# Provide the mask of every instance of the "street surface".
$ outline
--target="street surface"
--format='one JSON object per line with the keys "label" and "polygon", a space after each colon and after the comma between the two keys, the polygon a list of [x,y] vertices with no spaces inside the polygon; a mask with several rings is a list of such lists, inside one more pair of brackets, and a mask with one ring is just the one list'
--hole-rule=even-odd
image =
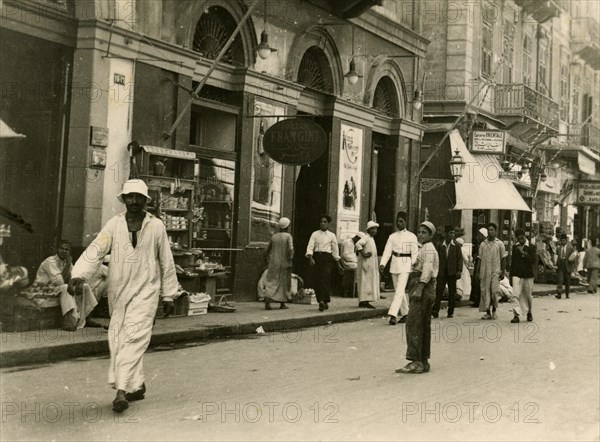
{"label": "street surface", "polygon": [[406,364],[404,325],[388,326],[385,318],[206,343],[202,345],[155,349],[145,355],[146,397],[119,416],[109,408],[115,392],[106,385],[107,358],[91,358],[39,366],[4,369],[1,376],[2,416],[2,440],[356,440],[599,440],[600,436],[600,298],[596,295],[572,295],[572,299],[534,298],[534,323],[510,324],[509,304],[501,304],[497,321],[482,321],[476,308],[457,308],[454,319],[446,319],[444,309],[433,323],[431,373],[418,375],[397,375],[394,370]]}

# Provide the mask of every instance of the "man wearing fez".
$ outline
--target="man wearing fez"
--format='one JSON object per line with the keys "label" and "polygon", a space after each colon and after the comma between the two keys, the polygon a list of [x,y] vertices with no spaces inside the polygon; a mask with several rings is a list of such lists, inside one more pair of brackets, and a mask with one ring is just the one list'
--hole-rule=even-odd
{"label": "man wearing fez", "polygon": [[143,399],[146,390],[143,371],[143,356],[150,342],[153,324],[159,301],[163,303],[165,317],[174,311],[173,298],[177,291],[178,283],[174,261],[165,227],[162,221],[144,210],[149,198],[147,185],[141,180],[133,179],[125,182],[118,198],[126,207],[126,211],[110,219],[77,261],[73,269],[69,287],[70,293],[81,293],[84,282],[93,276],[101,265],[105,255],[111,250],[113,258],[120,253],[121,259],[110,259],[108,276],[108,297],[111,316],[109,331],[110,364],[108,375],[109,384],[118,391],[112,405],[114,411],[121,412],[128,408],[128,402]]}
{"label": "man wearing fez", "polygon": [[445,241],[436,247],[439,257],[439,271],[436,288],[436,297],[432,312],[434,318],[438,318],[441,301],[444,290],[447,284],[449,294],[447,318],[453,318],[455,304],[457,279],[461,277],[463,262],[461,246],[455,242],[455,228],[452,226],[445,226]]}
{"label": "man wearing fez", "polygon": [[406,212],[401,211],[397,213],[396,221],[397,231],[389,236],[381,259],[379,269],[382,274],[387,263],[391,258],[390,271],[392,276],[395,292],[393,300],[388,313],[390,325],[396,325],[398,314],[400,314],[400,322],[404,323],[409,310],[409,305],[408,298],[406,294],[406,286],[412,267],[416,261],[418,253],[418,244],[417,237],[406,229],[407,216]]}

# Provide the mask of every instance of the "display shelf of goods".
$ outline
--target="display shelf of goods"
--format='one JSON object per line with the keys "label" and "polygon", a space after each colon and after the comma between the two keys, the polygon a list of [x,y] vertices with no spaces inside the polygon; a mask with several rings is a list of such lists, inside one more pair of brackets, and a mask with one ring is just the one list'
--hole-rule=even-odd
{"label": "display shelf of goods", "polygon": [[141,151],[136,156],[136,163],[139,169],[140,175],[156,177],[166,177],[194,181],[196,177],[196,157],[193,152],[183,151],[153,146],[141,146]]}

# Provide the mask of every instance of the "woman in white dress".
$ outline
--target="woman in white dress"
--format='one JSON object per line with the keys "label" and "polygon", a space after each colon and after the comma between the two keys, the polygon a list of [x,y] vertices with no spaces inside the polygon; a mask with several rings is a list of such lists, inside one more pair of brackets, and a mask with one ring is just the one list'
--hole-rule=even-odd
{"label": "woman in white dress", "polygon": [[456,282],[457,294],[461,295],[462,297],[469,296],[471,292],[471,278],[468,267],[469,261],[469,257],[466,251],[462,246],[464,245],[464,241],[462,238],[458,238],[455,240],[461,247],[461,251],[463,260],[463,264],[461,276]]}

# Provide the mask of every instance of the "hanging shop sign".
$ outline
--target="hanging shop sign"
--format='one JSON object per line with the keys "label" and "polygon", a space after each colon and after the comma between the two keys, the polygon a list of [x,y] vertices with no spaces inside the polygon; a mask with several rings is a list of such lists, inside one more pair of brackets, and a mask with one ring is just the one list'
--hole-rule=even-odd
{"label": "hanging shop sign", "polygon": [[363,130],[359,128],[343,124],[341,126],[340,154],[339,159],[339,184],[338,191],[337,234],[340,239],[345,233],[353,236],[360,230],[359,226],[360,210],[360,197],[362,194],[362,168],[363,146]]}
{"label": "hanging shop sign", "polygon": [[327,147],[328,137],[324,130],[317,123],[305,118],[294,118],[281,121],[268,128],[264,135],[263,143],[264,151],[274,160],[282,164],[291,165],[306,165],[318,159],[325,151]]}
{"label": "hanging shop sign", "polygon": [[587,205],[600,205],[600,181],[580,181],[578,185],[578,196],[577,200],[578,204]]}
{"label": "hanging shop sign", "polygon": [[489,130],[483,131],[473,131],[471,135],[471,152],[474,153],[497,154],[504,154],[505,148],[505,134],[503,131]]}

